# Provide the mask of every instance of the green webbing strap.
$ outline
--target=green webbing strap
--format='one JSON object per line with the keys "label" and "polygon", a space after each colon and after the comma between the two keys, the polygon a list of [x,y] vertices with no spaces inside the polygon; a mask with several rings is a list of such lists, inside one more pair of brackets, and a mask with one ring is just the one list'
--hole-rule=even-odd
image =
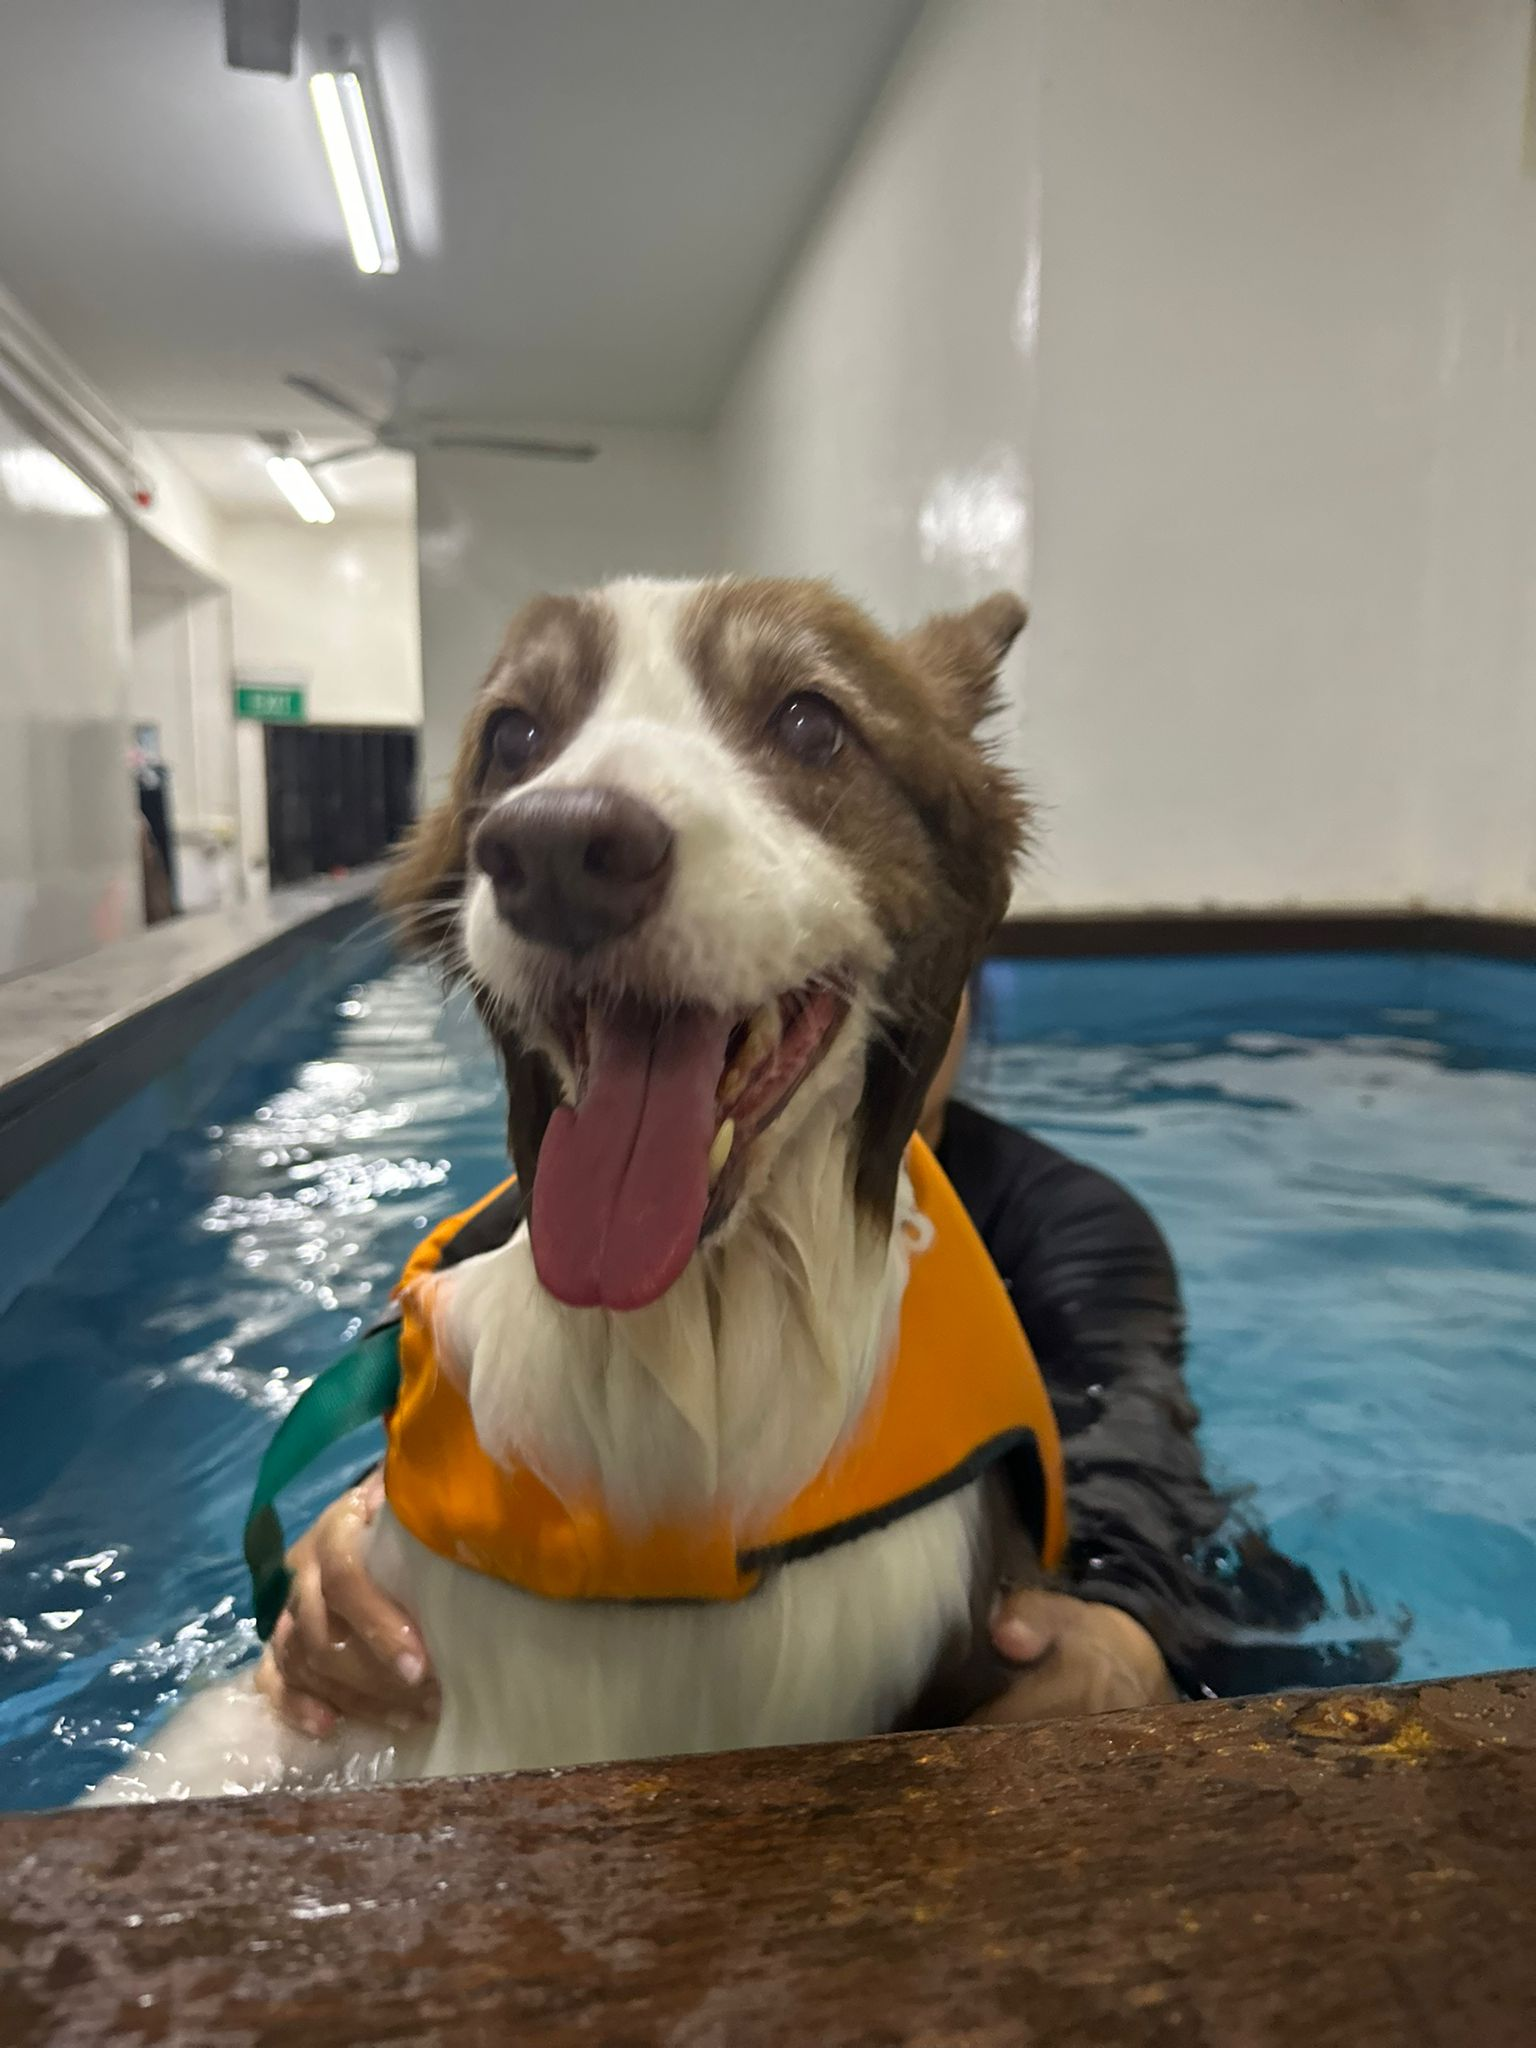
{"label": "green webbing strap", "polygon": [[270,1635],[286,1603],[291,1584],[282,1525],[273,1506],[276,1497],[322,1453],[357,1428],[388,1413],[395,1403],[399,1381],[399,1323],[392,1323],[367,1335],[310,1385],[288,1413],[269,1444],[261,1462],[244,1531],[244,1553],[251,1577],[253,1611],[259,1636],[264,1642]]}

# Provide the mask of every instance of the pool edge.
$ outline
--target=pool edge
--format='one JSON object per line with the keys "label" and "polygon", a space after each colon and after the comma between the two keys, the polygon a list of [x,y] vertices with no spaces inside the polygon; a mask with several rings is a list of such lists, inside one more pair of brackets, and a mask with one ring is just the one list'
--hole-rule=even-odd
{"label": "pool edge", "polygon": [[0,1919],[22,1929],[8,2014],[14,2048],[140,2029],[169,2044],[279,2037],[297,2048],[365,2041],[729,2040],[737,2048],[793,2042],[1043,2041],[1159,2048],[1178,2040],[1350,2042],[1384,2048],[1425,2034],[1501,2048],[1528,2040],[1536,1970],[1530,1926],[1536,1871],[1536,1671],[1517,1671],[1391,1688],[1278,1695],[1048,1722],[367,1790],[0,1817]]}
{"label": "pool edge", "polygon": [[[357,949],[360,979],[371,963],[363,957],[372,918],[372,877],[318,897],[297,915],[262,929],[205,971],[197,972],[80,1035],[57,1055],[28,1068],[0,1087],[0,1207],[6,1253],[0,1272],[0,1313],[66,1256],[124,1186],[141,1158],[170,1131],[186,1124],[263,1037],[334,978],[349,949]],[[388,947],[381,930],[373,949],[382,956]]]}

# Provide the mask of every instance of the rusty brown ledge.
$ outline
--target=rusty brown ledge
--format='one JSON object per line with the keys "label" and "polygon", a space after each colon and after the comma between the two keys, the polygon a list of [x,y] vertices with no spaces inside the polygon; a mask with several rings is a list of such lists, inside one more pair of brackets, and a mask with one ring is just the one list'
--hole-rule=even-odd
{"label": "rusty brown ledge", "polygon": [[1536,1672],[1361,1693],[1301,1694],[1084,1721],[481,1781],[442,1781],[340,1795],[17,1817],[0,1822],[0,2036],[9,2048],[38,2043],[328,2044],[567,2043],[965,2048],[1073,2044],[1499,2048],[1536,2039]]}

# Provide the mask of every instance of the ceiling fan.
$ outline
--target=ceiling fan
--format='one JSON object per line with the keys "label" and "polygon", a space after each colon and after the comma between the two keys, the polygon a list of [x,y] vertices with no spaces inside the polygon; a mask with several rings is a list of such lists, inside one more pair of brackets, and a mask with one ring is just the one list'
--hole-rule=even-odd
{"label": "ceiling fan", "polygon": [[406,383],[421,358],[397,356],[390,358],[395,380],[395,399],[385,417],[376,418],[324,380],[297,373],[283,376],[287,386],[367,432],[368,438],[326,454],[304,458],[312,470],[355,460],[382,450],[412,453],[436,449],[478,451],[529,459],[578,463],[592,461],[600,451],[594,443],[441,427],[409,411],[404,402]]}

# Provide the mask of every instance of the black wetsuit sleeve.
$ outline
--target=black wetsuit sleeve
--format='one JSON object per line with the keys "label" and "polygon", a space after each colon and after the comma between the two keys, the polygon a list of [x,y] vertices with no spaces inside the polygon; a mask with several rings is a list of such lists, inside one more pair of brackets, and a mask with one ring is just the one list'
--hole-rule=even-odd
{"label": "black wetsuit sleeve", "polygon": [[1296,1684],[1381,1683],[1395,1675],[1403,1622],[1345,1641],[1296,1641],[1296,1631],[1325,1614],[1327,1602],[1312,1571],[1275,1548],[1264,1529],[1210,1482],[1195,1433],[1199,1418],[1184,1380],[1184,1315],[1175,1265],[1160,1231],[1140,1203],[1110,1177],[959,1102],[950,1106],[940,1158],[1004,1280],[1041,1368],[1062,1437],[1071,1532],[1062,1577],[1077,1596],[1116,1604],[1144,1623],[1185,1691],[1228,1695]]}
{"label": "black wetsuit sleeve", "polygon": [[1198,1417],[1183,1377],[1184,1316],[1176,1270],[1160,1231],[1136,1199],[1109,1177],[958,1102],[950,1105],[940,1158],[1007,1286],[1036,1355],[1060,1427],[1068,1489],[1070,1540],[1062,1575],[1077,1595],[1119,1605],[1147,1626],[1179,1683],[1196,1690],[1212,1621],[1197,1559],[1228,1515],[1230,1503],[1209,1482],[1195,1435]]}

